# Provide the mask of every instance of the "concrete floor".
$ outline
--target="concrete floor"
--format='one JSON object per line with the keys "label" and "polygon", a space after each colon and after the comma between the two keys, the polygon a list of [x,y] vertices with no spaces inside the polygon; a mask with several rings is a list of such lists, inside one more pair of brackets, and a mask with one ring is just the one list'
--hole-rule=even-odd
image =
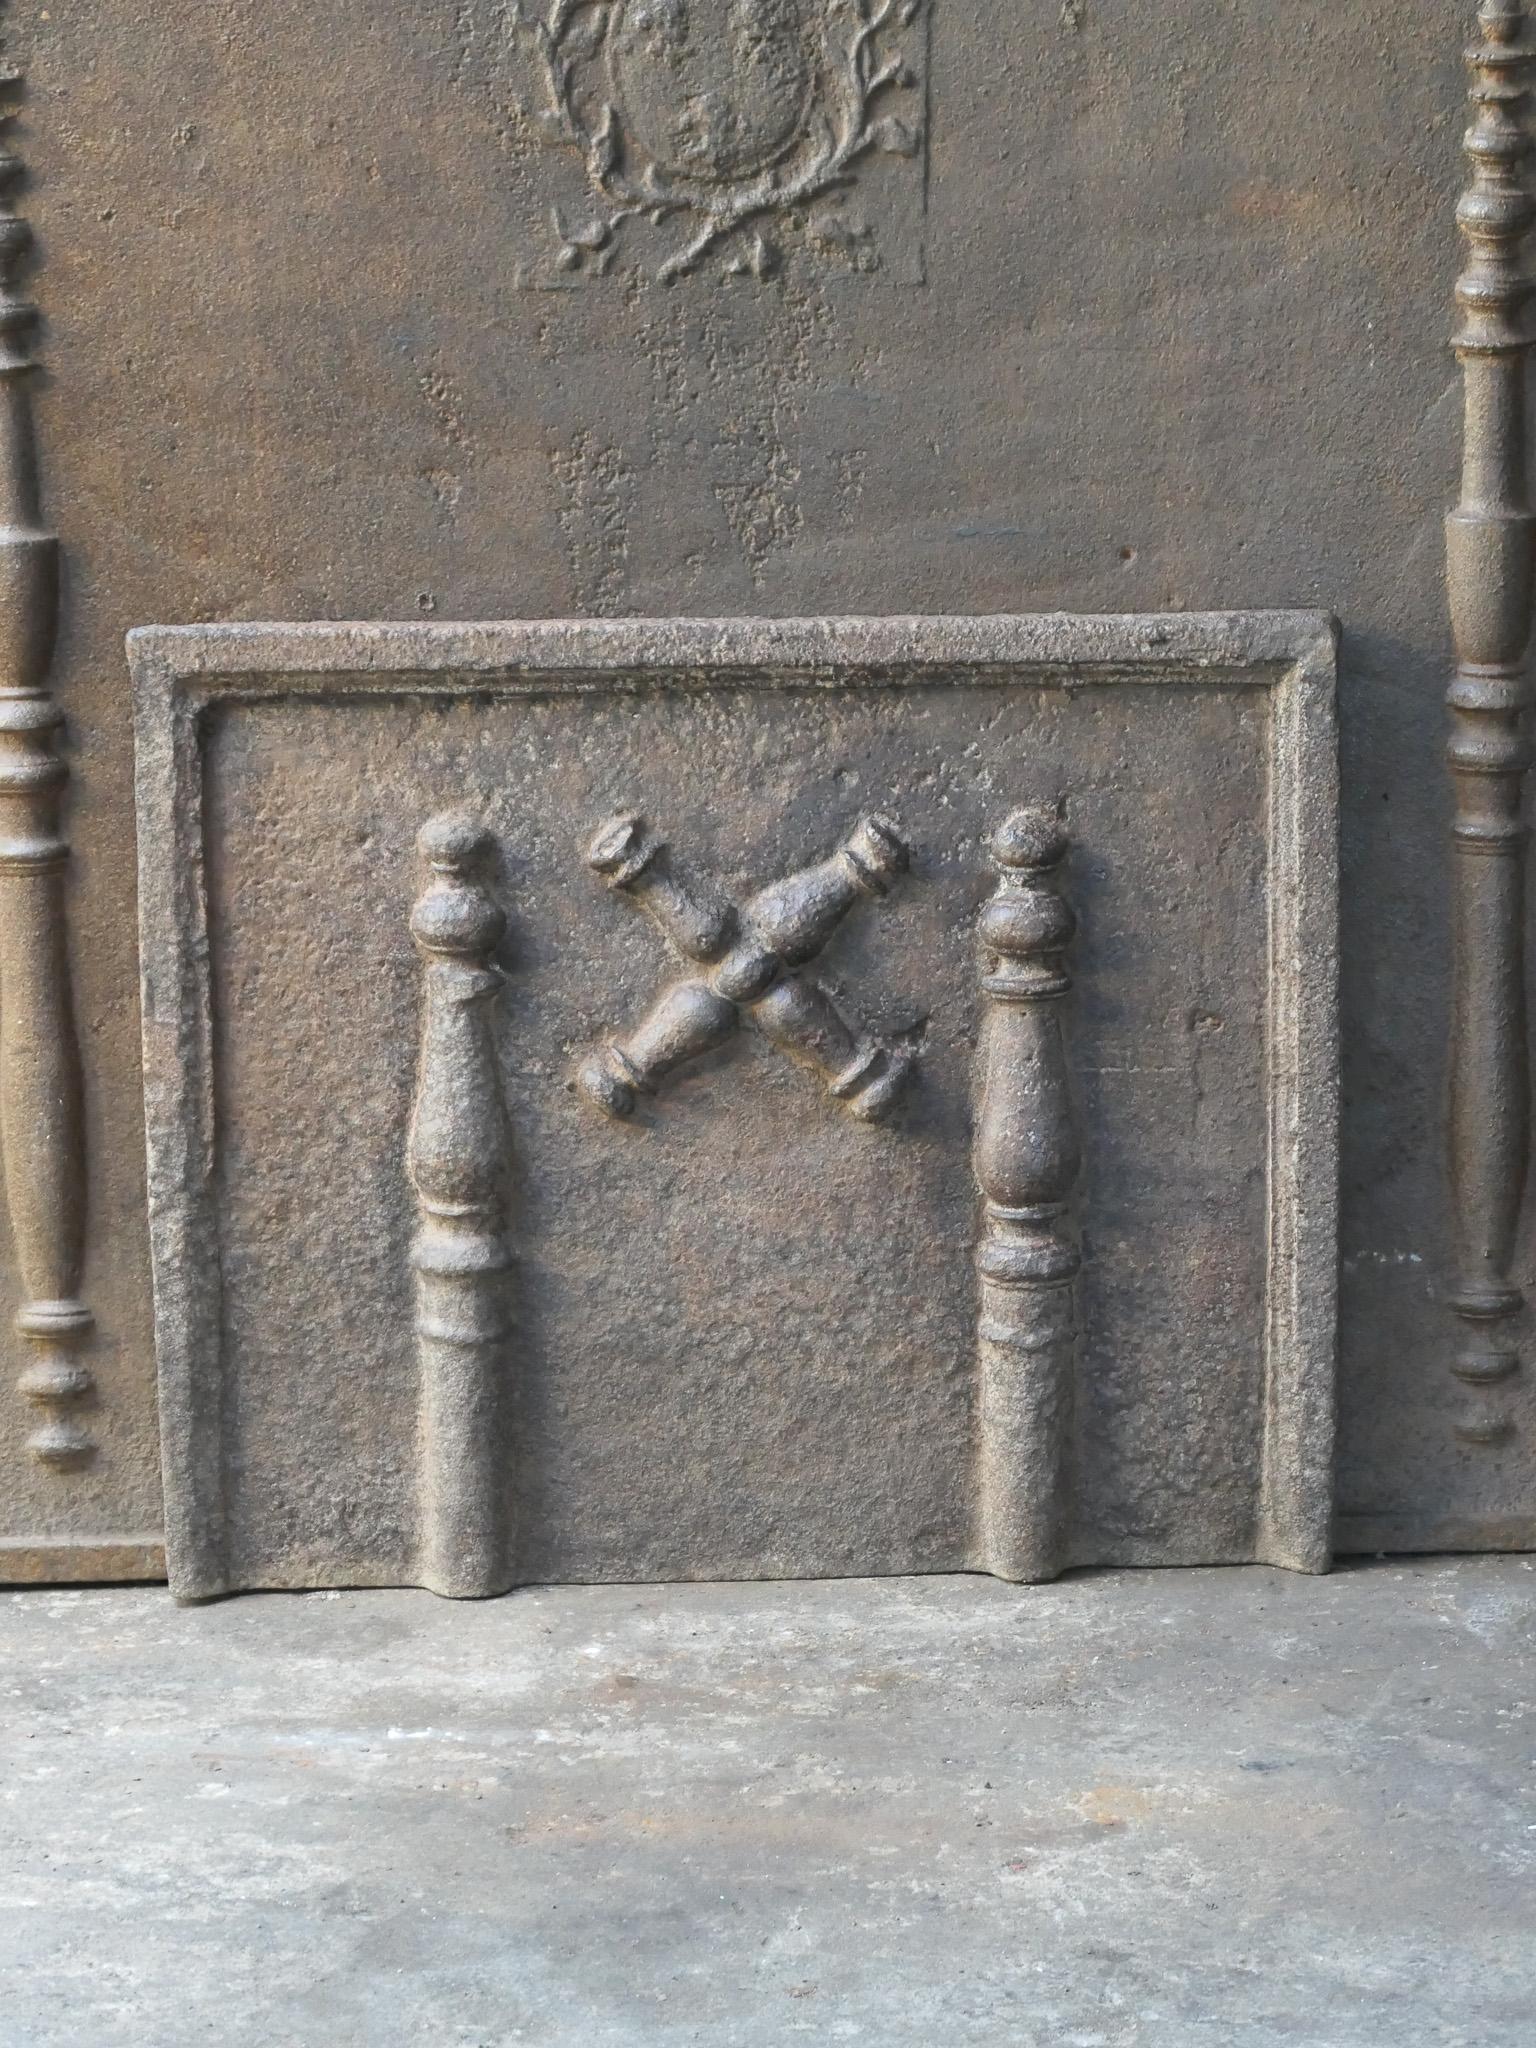
{"label": "concrete floor", "polygon": [[1536,2041],[1536,1560],[1376,1565],[1315,1582],[1260,1570],[1086,1577],[1027,1594],[979,1580],[527,1592],[483,1607],[452,1607],[420,1594],[270,1596],[181,1611],[156,1589],[0,1595],[0,2040],[6,2048],[368,2048],[833,2043],[920,2048],[1250,2048],[1422,2048]]}

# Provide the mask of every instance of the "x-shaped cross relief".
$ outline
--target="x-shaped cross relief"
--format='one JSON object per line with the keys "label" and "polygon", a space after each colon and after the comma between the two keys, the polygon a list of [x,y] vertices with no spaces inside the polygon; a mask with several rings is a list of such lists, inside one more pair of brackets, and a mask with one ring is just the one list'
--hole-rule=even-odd
{"label": "x-shaped cross relief", "polygon": [[613,1040],[582,1067],[576,1086],[593,1105],[617,1119],[634,1115],[640,1095],[654,1093],[666,1075],[722,1044],[744,1019],[798,1061],[821,1075],[831,1095],[862,1121],[878,1121],[893,1104],[913,1065],[913,1052],[853,1031],[821,983],[798,971],[817,956],[860,897],[882,898],[909,862],[909,851],[894,825],[880,816],[865,816],[832,856],[758,892],[741,906],[698,902],[672,875],[665,847],[637,816],[622,816],[601,826],[588,852],[588,865],[610,885],[640,904],[681,956],[709,972],[684,975],[665,989],[641,1023],[626,1037]]}

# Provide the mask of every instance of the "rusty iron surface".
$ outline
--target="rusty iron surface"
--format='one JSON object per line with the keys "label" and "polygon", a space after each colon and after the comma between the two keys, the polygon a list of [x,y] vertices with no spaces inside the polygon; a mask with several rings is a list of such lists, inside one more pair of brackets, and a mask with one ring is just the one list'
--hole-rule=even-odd
{"label": "rusty iron surface", "polygon": [[1461,1321],[1451,1369],[1464,1391],[1455,1427],[1461,1441],[1477,1449],[1504,1448],[1515,1434],[1515,1385],[1520,1375],[1525,1302],[1512,1272],[1530,1161],[1530,1053],[1526,974],[1526,868],[1529,857],[1524,784],[1531,757],[1528,724],[1535,523],[1530,503],[1527,401],[1532,335],[1525,245],[1536,216],[1531,184],[1531,76],[1536,54],[1525,9],[1515,0],[1485,0],[1479,12],[1480,41],[1468,51],[1475,116],[1465,142],[1473,179],[1457,211],[1468,258],[1457,284],[1455,347],[1465,384],[1464,488],[1447,525],[1448,581],[1457,664],[1448,699],[1452,730],[1448,753],[1455,795],[1453,838],[1453,980],[1448,1137],[1456,1261],[1449,1303]]}
{"label": "rusty iron surface", "polygon": [[[1336,1258],[1334,634],[1319,615],[1262,615],[150,629],[133,635],[152,1209],[172,1587],[188,1598],[249,1586],[414,1583],[468,1595],[531,1580],[743,1577],[980,1569],[1036,1580],[1072,1564],[1265,1561],[1324,1569],[1331,1544]],[[1201,806],[1167,804],[1167,781],[1199,778]]]}
{"label": "rusty iron surface", "polygon": [[[1503,1391],[1504,1442],[1463,1444],[1446,1291],[1453,1249],[1442,1176],[1449,911],[1441,703],[1447,654],[1439,535],[1461,435],[1444,316],[1453,272],[1467,5],[1287,1],[1212,22],[1199,0],[895,9],[853,69],[807,83],[782,40],[808,10],[778,7],[752,122],[678,132],[645,51],[625,45],[630,144],[650,153],[658,218],[629,214],[601,146],[593,51],[573,50],[568,107],[548,91],[548,51],[511,37],[495,0],[401,12],[350,1],[143,8],[94,0],[9,13],[10,53],[29,75],[17,146],[30,167],[46,375],[37,393],[47,522],[63,539],[61,634],[52,680],[71,735],[69,933],[85,1064],[91,1388],[77,1413],[94,1455],[62,1472],[34,1461],[21,1336],[0,1379],[0,1571],[154,1553],[162,1517],[145,1201],[126,630],[155,620],[860,614],[1315,606],[1341,617],[1344,1124],[1338,1512],[1345,1547],[1522,1544],[1536,1535],[1530,1376]],[[1205,781],[1169,758],[1161,800],[1197,813]],[[830,124],[786,143],[803,84]],[[1529,1232],[1515,1232],[1510,1283],[1532,1279]],[[820,856],[854,820],[839,811],[803,856]],[[705,46],[683,52],[690,77],[720,82]],[[305,914],[321,918],[331,880],[317,868]],[[874,942],[856,994],[881,989]]]}

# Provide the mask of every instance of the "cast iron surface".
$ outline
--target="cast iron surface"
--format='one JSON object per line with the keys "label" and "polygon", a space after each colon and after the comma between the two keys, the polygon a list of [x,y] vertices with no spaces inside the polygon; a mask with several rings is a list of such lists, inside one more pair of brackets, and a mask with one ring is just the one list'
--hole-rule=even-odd
{"label": "cast iron surface", "polygon": [[[1444,345],[1470,4],[1282,0],[1212,18],[1208,0],[885,9],[856,56],[801,65],[786,37],[824,20],[816,7],[765,8],[763,58],[691,133],[667,118],[655,55],[577,33],[567,119],[534,32],[548,8],[458,7],[85,1],[9,10],[13,54],[29,75],[23,130],[49,373],[36,394],[52,521],[64,540],[63,628],[51,680],[72,737],[70,933],[85,1052],[90,1230],[82,1295],[97,1315],[90,1461],[61,1473],[28,1454],[39,1408],[16,1390],[30,1351],[18,1334],[0,1382],[0,1571],[28,1577],[155,1571],[161,1510],[145,1209],[126,629],[152,619],[858,613],[1318,605],[1342,616],[1344,1122],[1342,1404],[1337,1494],[1346,1546],[1519,1544],[1533,1535],[1532,1391],[1527,1377],[1500,1389],[1505,1441],[1467,1446],[1446,1294],[1455,1266],[1443,1162],[1445,1049],[1450,1007],[1449,793],[1439,764],[1446,646],[1439,525],[1458,462],[1460,412]],[[592,149],[605,97],[661,214],[615,221],[602,187],[622,160]],[[851,151],[846,183],[785,206],[755,184]],[[724,9],[692,10],[685,73],[714,91]],[[672,285],[660,267],[760,196]],[[1167,768],[1167,804],[1199,808],[1204,786]],[[1528,1287],[1533,1246],[1517,1228],[1507,1273]]]}
{"label": "cast iron surface", "polygon": [[[417,1582],[464,1594],[529,1579],[733,1577],[984,1568],[1039,1579],[1070,1563],[1266,1561],[1322,1570],[1330,1557],[1336,1291],[1335,652],[1331,622],[1312,613],[1118,618],[704,620],[148,629],[133,635],[151,1196],[172,1586],[186,1598],[247,1586]],[[593,818],[676,817],[689,863],[662,883],[642,835],[650,918],[606,882],[618,834]],[[654,996],[656,916],[699,958],[627,1040],[614,1030]],[[899,1049],[907,1090],[871,1119],[870,1080]],[[1169,763],[1203,785],[1199,808],[1165,802]],[[848,1041],[853,990],[884,1065]],[[1068,1215],[1082,1142],[1083,1270]]]}

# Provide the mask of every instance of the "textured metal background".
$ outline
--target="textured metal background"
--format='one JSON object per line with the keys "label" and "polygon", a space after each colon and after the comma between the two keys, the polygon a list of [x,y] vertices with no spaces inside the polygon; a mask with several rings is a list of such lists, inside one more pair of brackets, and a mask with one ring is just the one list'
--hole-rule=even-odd
{"label": "textured metal background", "polygon": [[[1328,1563],[1335,1343],[1334,647],[1323,618],[1264,616],[194,629],[134,635],[152,1208],[172,1586],[190,1598],[244,1586],[414,1582],[482,1594],[521,1580],[799,1576],[972,1568],[1039,1580],[1069,1564]],[[898,821],[911,850],[883,900],[855,902],[813,966],[840,1012],[916,1058],[907,1094],[875,1125],[775,1044],[762,1006],[714,994],[759,954],[750,906],[725,964],[687,969],[582,857],[596,823],[627,807],[670,832],[675,886],[733,901],[822,859],[867,807]],[[1039,906],[977,941],[1004,818],[1062,797],[1060,888],[1078,916],[1056,1056],[1018,1002],[1019,1038],[987,1028],[1002,941],[1041,932]],[[594,1051],[617,1038],[644,1067],[632,1030],[669,983],[689,1014],[731,1023],[616,1121],[585,1097]],[[417,827],[451,804],[469,824],[425,841],[449,850],[427,934],[433,977],[462,976],[459,1025],[423,1023]],[[1053,1230],[1082,1251],[1076,1357]],[[1081,1126],[1082,1192],[1062,1191],[1051,1156]],[[404,1171],[413,1093],[417,1102],[416,1191]],[[446,1276],[411,1303],[413,1268]],[[453,931],[486,937],[472,969]]]}
{"label": "textured metal background", "polygon": [[[128,697],[121,635],[146,620],[1325,605],[1343,617],[1345,1154],[1343,1416],[1339,1495],[1346,1544],[1522,1543],[1534,1532],[1531,1395],[1516,1398],[1523,1434],[1493,1451],[1454,1442],[1446,1317],[1431,1299],[1446,1258],[1440,1172],[1446,925],[1441,514],[1452,487],[1459,420],[1445,341],[1468,9],[1282,0],[1261,12],[1191,0],[933,6],[927,160],[883,155],[867,176],[869,224],[891,259],[870,276],[833,249],[756,274],[627,287],[619,273],[548,292],[525,281],[558,153],[524,148],[474,8],[84,5],[12,16],[14,50],[32,74],[22,146],[33,167],[49,377],[40,402],[50,512],[68,550],[59,686],[77,743],[73,935],[93,1156],[88,1295],[99,1319],[97,1461],[65,1480],[26,1459],[24,1403],[0,1391],[3,1527],[16,1570],[40,1568],[36,1538],[84,1547],[42,1568],[133,1564],[159,1519],[142,1168]],[[927,284],[902,282],[919,236]]]}

